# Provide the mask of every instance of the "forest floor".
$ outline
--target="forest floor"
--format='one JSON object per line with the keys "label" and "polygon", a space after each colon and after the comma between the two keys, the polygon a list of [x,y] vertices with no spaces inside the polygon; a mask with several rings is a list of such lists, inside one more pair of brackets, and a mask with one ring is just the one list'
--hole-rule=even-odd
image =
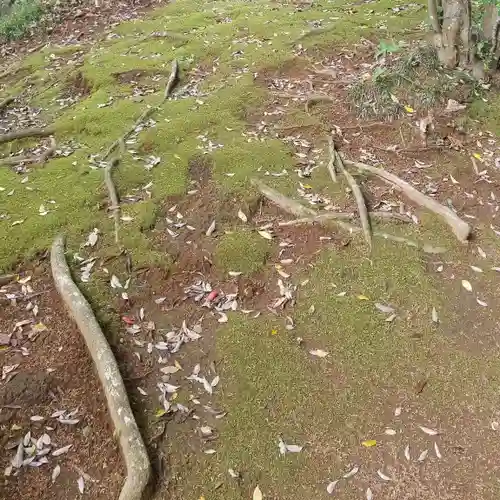
{"label": "forest floor", "polygon": [[[74,277],[92,305],[116,355],[154,470],[153,499],[259,499],[286,500],[335,497],[345,499],[497,499],[500,492],[495,434],[500,432],[498,285],[500,266],[500,227],[496,224],[500,159],[500,98],[492,87],[472,84],[464,74],[449,73],[435,79],[425,49],[425,7],[422,1],[211,2],[199,0],[123,8],[113,4],[72,17],[49,34],[35,33],[32,39],[3,46],[7,59],[0,71],[0,100],[16,97],[0,114],[0,134],[30,127],[53,127],[56,150],[43,165],[0,166],[0,272],[15,273],[15,279],[1,288],[0,425],[2,440],[0,497],[77,498],[80,490],[93,498],[117,498],[124,472],[82,340],[61,306],[51,278],[46,254],[55,235],[64,230]],[[459,243],[446,224],[375,178],[355,174],[371,210],[392,214],[403,220],[374,220],[374,230],[399,237],[400,242],[375,237],[371,253],[361,234],[330,224],[283,225],[293,218],[263,198],[249,180],[254,177],[318,212],[357,213],[356,202],[342,174],[334,184],[328,172],[329,135],[346,159],[383,167],[457,213],[474,230],[468,244]],[[135,128],[120,149],[120,160],[112,174],[121,201],[118,245],[103,173],[102,153],[131,127],[148,106],[156,107],[148,120]],[[0,144],[0,157],[42,154],[52,146],[50,138],[30,138]],[[30,429],[32,441],[51,452],[17,469],[11,464],[19,442]],[[169,99],[161,102],[174,58],[180,65],[179,81]],[[421,128],[430,115],[434,118],[423,143]],[[53,450],[72,444],[67,453],[53,457]]]}

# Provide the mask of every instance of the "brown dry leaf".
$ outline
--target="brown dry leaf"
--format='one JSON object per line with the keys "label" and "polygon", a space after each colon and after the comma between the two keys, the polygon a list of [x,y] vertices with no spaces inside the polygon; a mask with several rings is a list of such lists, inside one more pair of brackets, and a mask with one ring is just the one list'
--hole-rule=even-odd
{"label": "brown dry leaf", "polygon": [[428,454],[428,450],[423,450],[425,451],[422,451],[418,458],[418,462],[423,462],[426,458]]}
{"label": "brown dry leaf", "polygon": [[71,449],[73,445],[71,444],[70,444],[63,447],[57,449],[52,452],[52,456],[56,457],[62,455],[66,453]]}
{"label": "brown dry leaf", "polygon": [[415,386],[415,392],[418,394],[422,393],[428,382],[428,380],[427,378],[423,378],[418,381],[417,382]]}

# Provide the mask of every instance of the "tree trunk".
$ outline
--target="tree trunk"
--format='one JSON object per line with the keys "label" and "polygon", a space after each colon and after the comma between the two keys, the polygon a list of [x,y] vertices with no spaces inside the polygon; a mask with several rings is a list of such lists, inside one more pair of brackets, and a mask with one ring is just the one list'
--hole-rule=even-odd
{"label": "tree trunk", "polygon": [[[484,79],[487,66],[492,70],[497,70],[500,60],[500,18],[496,4],[492,3],[484,6],[482,31],[479,28],[480,33],[473,33],[472,26],[472,0],[428,0],[428,8],[429,20],[433,33],[434,42],[441,64],[445,67],[451,69],[458,67],[471,70],[474,77],[478,79]],[[486,41],[491,48],[490,54],[485,54],[483,49],[481,55],[485,60],[481,60],[477,51],[477,45],[478,41]]]}

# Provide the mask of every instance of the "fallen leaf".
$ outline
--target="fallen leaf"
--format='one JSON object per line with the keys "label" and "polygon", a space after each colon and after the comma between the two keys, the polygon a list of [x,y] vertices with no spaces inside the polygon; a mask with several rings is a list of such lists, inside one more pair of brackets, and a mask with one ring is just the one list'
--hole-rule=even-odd
{"label": "fallen leaf", "polygon": [[388,435],[392,436],[396,435],[396,431],[393,429],[392,429],[389,428],[385,430],[385,434]]}
{"label": "fallen leaf", "polygon": [[466,280],[462,280],[462,284],[463,288],[470,292],[472,292],[472,286],[470,282]]}
{"label": "fallen leaf", "polygon": [[236,479],[237,478],[239,477],[239,473],[238,473],[232,469],[230,469],[232,468],[228,469],[228,472],[231,477]]}
{"label": "fallen leaf", "polygon": [[394,416],[399,417],[401,415],[402,411],[402,407],[396,407],[394,412]]}
{"label": "fallen leaf", "polygon": [[327,356],[328,356],[328,352],[325,351],[320,349],[315,349],[317,350],[311,350],[308,352],[312,355],[317,357],[324,358]]}
{"label": "fallen leaf", "polygon": [[376,440],[366,440],[361,443],[363,447],[372,447],[376,446],[377,443]]}
{"label": "fallen leaf", "polygon": [[248,219],[245,213],[240,209],[238,212],[238,216],[241,221],[245,223],[249,220]]}
{"label": "fallen leaf", "polygon": [[216,224],[215,220],[213,220],[209,227],[206,231],[206,236],[211,236],[214,232],[216,228]]}
{"label": "fallen leaf", "polygon": [[370,299],[366,296],[361,294],[362,295],[358,295],[357,298],[359,300],[367,301]]}
{"label": "fallen leaf", "polygon": [[462,104],[461,104],[457,101],[453,99],[448,99],[447,105],[445,109],[446,112],[455,112],[466,109],[466,105]]}
{"label": "fallen leaf", "polygon": [[175,373],[180,370],[180,368],[176,366],[168,366],[160,368],[160,371],[165,374],[171,374]]}
{"label": "fallen leaf", "polygon": [[390,323],[391,322],[395,321],[393,320],[398,316],[395,314],[391,314],[393,315],[388,316],[385,321]]}
{"label": "fallen leaf", "polygon": [[216,450],[214,449],[206,449],[208,450],[204,450],[204,453],[208,455],[212,455],[216,453]]}
{"label": "fallen leaf", "polygon": [[439,320],[437,311],[434,306],[432,309],[432,321],[435,323],[439,323]]}
{"label": "fallen leaf", "polygon": [[383,313],[394,313],[394,309],[393,307],[378,303],[375,303],[375,307],[380,311]]}
{"label": "fallen leaf", "polygon": [[368,487],[366,491],[366,500],[373,500],[373,494],[371,488]]}
{"label": "fallen leaf", "polygon": [[496,421],[493,421],[491,424],[491,426],[492,430],[497,431],[500,427],[500,423]]}
{"label": "fallen leaf", "polygon": [[286,451],[292,453],[298,453],[302,451],[303,447],[304,446],[294,445],[290,445],[286,444]]}
{"label": "fallen leaf", "polygon": [[474,266],[472,265],[470,266],[473,271],[480,273],[484,272],[483,271],[480,267]]}
{"label": "fallen leaf", "polygon": [[123,288],[122,285],[116,275],[112,275],[110,282],[110,284],[113,289],[122,288]]}
{"label": "fallen leaf", "polygon": [[391,481],[392,479],[392,478],[383,473],[380,469],[376,471],[378,472],[377,473],[380,478],[385,481]]}
{"label": "fallen leaf", "polygon": [[347,479],[352,477],[357,474],[360,468],[360,467],[356,465],[350,471],[343,475],[343,478]]}
{"label": "fallen leaf", "polygon": [[436,456],[439,459],[443,458],[442,457],[440,450],[436,442],[434,444],[434,448]]}
{"label": "fallen leaf", "polygon": [[428,450],[425,450],[419,455],[418,460],[419,462],[423,462],[426,458],[428,454]]}
{"label": "fallen leaf", "polygon": [[415,110],[411,107],[406,105],[405,104],[404,109],[410,114],[414,113]]}
{"label": "fallen leaf", "polygon": [[56,465],[53,470],[52,473],[52,483],[54,483],[60,474],[61,470],[60,466],[58,465]]}
{"label": "fallen leaf", "polygon": [[261,500],[263,499],[263,495],[259,487],[260,486],[256,486],[253,492],[253,495],[252,500]]}
{"label": "fallen leaf", "polygon": [[228,317],[225,313],[219,312],[218,313],[220,316],[217,321],[220,323],[227,323],[228,321]]}
{"label": "fallen leaf", "polygon": [[331,482],[330,482],[327,487],[326,489],[328,494],[332,494],[333,493],[335,488],[339,481],[340,480],[335,480]]}
{"label": "fallen leaf", "polygon": [[221,377],[217,376],[212,380],[211,385],[214,389],[218,384],[220,380],[220,378]]}
{"label": "fallen leaf", "polygon": [[410,447],[408,444],[405,448],[404,453],[405,458],[409,461],[411,460],[410,451]]}
{"label": "fallen leaf", "polygon": [[259,230],[258,233],[260,236],[268,240],[272,240],[273,239],[273,235],[269,232],[264,230]]}
{"label": "fallen leaf", "polygon": [[82,494],[84,493],[85,484],[84,479],[82,476],[80,476],[77,481],[78,487],[79,492]]}
{"label": "fallen leaf", "polygon": [[486,257],[487,259],[487,256],[483,249],[482,248],[478,246],[477,249],[478,253],[481,257],[485,259]]}
{"label": "fallen leaf", "polygon": [[71,449],[73,445],[71,444],[70,444],[63,447],[57,449],[52,452],[52,456],[56,457],[62,455],[66,453]]}
{"label": "fallen leaf", "polygon": [[488,305],[487,303],[483,301],[478,298],[476,298],[477,303],[482,306],[485,307],[489,306]]}
{"label": "fallen leaf", "polygon": [[439,434],[438,431],[435,430],[427,427],[421,426],[418,427],[425,433],[425,434],[433,436]]}

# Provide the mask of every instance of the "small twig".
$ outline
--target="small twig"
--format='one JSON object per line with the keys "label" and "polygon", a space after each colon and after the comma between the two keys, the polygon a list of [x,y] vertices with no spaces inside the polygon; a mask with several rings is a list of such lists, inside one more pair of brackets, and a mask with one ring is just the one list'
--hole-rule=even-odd
{"label": "small twig", "polygon": [[107,164],[104,170],[104,178],[106,186],[108,191],[110,202],[109,210],[113,212],[115,232],[115,242],[119,245],[119,237],[120,215],[120,206],[116,188],[112,179],[112,171],[113,167],[117,166],[119,162],[119,158],[115,158]]}
{"label": "small twig", "polygon": [[258,179],[252,178],[251,182],[260,192],[260,193],[270,201],[286,212],[296,216],[296,217],[313,216],[318,215],[314,210],[304,206],[300,203],[285,196],[267,185]]}
{"label": "small twig", "polygon": [[46,137],[54,134],[54,129],[50,128],[45,129],[37,128],[31,128],[8,133],[6,134],[0,135],[0,144],[10,142],[19,139],[30,137]]}
{"label": "small twig", "polygon": [[329,159],[327,166],[329,172],[333,182],[337,184],[337,179],[335,167],[335,158],[336,154],[335,147],[332,136],[330,134],[328,137]]}
{"label": "small twig", "polygon": [[330,96],[318,94],[316,94],[314,95],[307,96],[307,99],[305,103],[305,110],[308,114],[310,111],[310,106],[314,104],[323,101],[333,102],[332,103],[336,102],[335,98],[334,98]]}

